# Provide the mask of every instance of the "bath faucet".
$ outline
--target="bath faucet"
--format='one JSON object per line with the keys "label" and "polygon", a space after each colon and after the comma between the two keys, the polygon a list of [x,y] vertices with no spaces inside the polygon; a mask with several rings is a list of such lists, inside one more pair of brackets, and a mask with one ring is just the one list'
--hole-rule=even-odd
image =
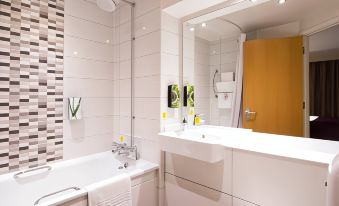
{"label": "bath faucet", "polygon": [[117,153],[120,156],[122,156],[130,158],[136,160],[138,159],[138,155],[137,148],[134,144],[134,146],[129,146],[125,143],[121,144],[114,142],[112,151],[113,153]]}

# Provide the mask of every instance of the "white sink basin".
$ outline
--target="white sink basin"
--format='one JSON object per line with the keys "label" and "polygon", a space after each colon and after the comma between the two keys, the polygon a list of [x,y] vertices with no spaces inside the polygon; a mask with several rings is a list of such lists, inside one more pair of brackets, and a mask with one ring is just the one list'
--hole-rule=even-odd
{"label": "white sink basin", "polygon": [[183,131],[177,132],[165,132],[158,134],[161,136],[160,141],[161,146],[162,150],[167,152],[176,154],[203,161],[211,163],[215,163],[220,161],[224,159],[224,149],[220,142],[220,137],[214,136],[209,134],[205,134],[200,131],[190,130],[191,129]]}

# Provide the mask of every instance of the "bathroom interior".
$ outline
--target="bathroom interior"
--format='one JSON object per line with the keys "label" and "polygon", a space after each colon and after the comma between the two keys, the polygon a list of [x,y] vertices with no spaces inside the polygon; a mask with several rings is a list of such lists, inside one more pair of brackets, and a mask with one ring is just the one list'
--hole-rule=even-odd
{"label": "bathroom interior", "polygon": [[92,0],[0,0],[0,206],[253,206],[339,206],[339,0]]}

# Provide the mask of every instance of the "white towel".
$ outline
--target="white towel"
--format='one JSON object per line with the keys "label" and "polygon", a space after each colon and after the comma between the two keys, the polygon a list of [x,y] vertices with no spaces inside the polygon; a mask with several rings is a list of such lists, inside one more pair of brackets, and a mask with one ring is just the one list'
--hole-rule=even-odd
{"label": "white towel", "polygon": [[221,73],[221,82],[227,82],[234,81],[234,72],[225,72]]}
{"label": "white towel", "polygon": [[88,191],[88,206],[132,206],[131,184],[131,180],[129,176],[125,174],[122,174],[104,181],[90,185],[84,188]]}

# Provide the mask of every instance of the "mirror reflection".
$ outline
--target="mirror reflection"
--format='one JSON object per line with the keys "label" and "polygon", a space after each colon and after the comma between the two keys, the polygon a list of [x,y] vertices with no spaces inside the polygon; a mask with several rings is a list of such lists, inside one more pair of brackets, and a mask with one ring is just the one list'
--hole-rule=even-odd
{"label": "mirror reflection", "polygon": [[[222,10],[192,19],[183,23],[183,64],[182,81],[184,96],[191,97],[191,104],[187,103],[188,99],[184,98],[182,115],[187,122],[194,125],[210,125],[245,128],[258,132],[332,140],[339,141],[339,65],[339,26],[332,25],[328,28],[313,32],[306,32],[307,19],[306,8],[299,12],[294,12],[290,16],[278,15],[283,14],[284,10],[291,9],[296,3],[292,2],[286,7],[279,5],[273,0],[238,12],[228,13]],[[190,94],[186,94],[189,88]]]}

